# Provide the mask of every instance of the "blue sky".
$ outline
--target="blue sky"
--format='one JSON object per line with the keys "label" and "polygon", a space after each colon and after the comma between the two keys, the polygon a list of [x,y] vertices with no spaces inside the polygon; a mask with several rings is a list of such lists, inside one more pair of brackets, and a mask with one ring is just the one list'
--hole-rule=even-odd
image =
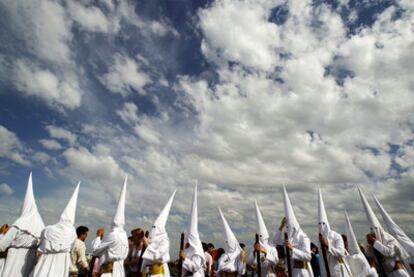
{"label": "blue sky", "polygon": [[316,233],[316,185],[322,185],[329,216],[337,231],[344,232],[343,209],[349,209],[360,239],[368,229],[354,184],[359,184],[367,192],[374,192],[407,233],[414,235],[409,219],[414,208],[412,188],[414,179],[413,114],[414,105],[412,76],[414,60],[412,49],[414,38],[412,31],[414,6],[408,0],[392,1],[283,1],[279,0],[233,1],[88,1],[37,1],[5,0],[0,5],[0,148],[0,222],[11,222],[16,218],[29,172],[33,171],[34,187],[42,216],[47,224],[54,224],[77,181],[82,181],[77,223],[93,227],[109,225],[124,175],[130,176],[127,212],[128,227],[149,226],[173,190],[179,189],[168,226],[172,234],[184,229],[188,221],[191,188],[195,181],[199,180],[200,229],[203,240],[220,243],[222,226],[210,223],[219,221],[216,207],[220,205],[241,241],[249,241],[254,231],[253,200],[257,199],[262,207],[268,227],[272,232],[282,215],[281,186],[286,183],[302,225],[312,238]]}

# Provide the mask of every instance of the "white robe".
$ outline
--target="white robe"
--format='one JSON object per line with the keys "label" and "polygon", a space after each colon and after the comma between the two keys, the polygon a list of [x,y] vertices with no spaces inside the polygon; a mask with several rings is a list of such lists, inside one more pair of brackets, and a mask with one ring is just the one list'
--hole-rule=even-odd
{"label": "white robe", "polygon": [[237,256],[231,255],[233,256],[231,256],[226,253],[223,254],[220,258],[218,262],[218,270],[217,275],[219,276],[220,272],[237,272],[237,276],[240,276],[244,274],[246,266],[244,262],[243,262],[240,257],[240,253],[238,250]]}
{"label": "white robe", "polygon": [[[291,255],[291,261],[297,260],[307,262],[308,266],[308,269],[294,268],[292,264],[292,277],[314,277],[310,262],[312,257],[311,252],[310,246],[311,242],[305,233],[300,231],[295,235],[290,239],[289,239],[293,247]],[[282,236],[282,232],[278,230],[275,235],[275,243],[278,245],[284,246],[284,237]]]}
{"label": "white robe", "polygon": [[[193,255],[190,257],[185,257],[187,258],[183,261],[183,265],[182,276],[192,275],[194,277],[204,277],[204,273],[203,266],[204,262],[203,258],[198,255]],[[189,272],[190,274],[187,273]]]}
{"label": "white robe", "polygon": [[[1,259],[0,257],[0,277],[2,276],[3,269],[5,262],[5,258]],[[0,241],[1,239],[4,235],[2,234],[0,234]]]}
{"label": "white robe", "polygon": [[93,255],[99,257],[100,266],[109,261],[113,261],[113,273],[108,273],[102,274],[101,277],[124,277],[125,273],[123,264],[128,255],[128,245],[127,236],[125,232],[122,228],[114,228],[111,233],[102,240],[100,237],[95,238],[92,244]]}
{"label": "white robe", "polygon": [[[279,260],[276,248],[267,244],[266,245],[260,244],[265,247],[267,251],[266,255],[263,254],[265,253],[260,253],[260,257],[261,269],[262,277],[274,277],[276,276],[275,272],[275,268],[278,261]],[[256,267],[257,263],[256,255],[256,251],[252,251],[249,256],[247,262],[250,266],[255,267]],[[257,272],[255,272],[255,276],[257,276]]]}
{"label": "white robe", "polygon": [[[345,277],[352,277],[351,271],[346,263],[345,256],[346,258],[346,252],[344,242],[340,234],[334,231],[330,230],[327,238],[329,245],[327,250],[326,248],[326,255],[328,259],[329,270],[332,276]],[[321,271],[321,275],[324,277],[326,276],[325,266],[325,262],[323,258],[322,251],[322,247],[323,246],[319,245],[320,253],[319,266]],[[343,263],[339,263],[339,259],[342,259]]]}
{"label": "white robe", "polygon": [[371,267],[367,259],[362,252],[357,253],[359,254],[350,254],[345,257],[347,258],[345,258],[353,276],[370,277],[378,277],[378,274],[375,268]]}
{"label": "white robe", "polygon": [[164,273],[162,274],[152,275],[148,274],[148,276],[155,277],[170,277],[170,273],[168,263],[170,261],[169,248],[170,246],[169,239],[166,233],[162,233],[154,237],[151,242],[147,247],[143,255],[143,263],[141,271],[145,271],[147,266],[149,266],[155,263],[162,263],[163,265]]}
{"label": "white robe", "polygon": [[3,252],[8,249],[8,253],[3,269],[2,277],[27,277],[33,269],[35,265],[36,261],[36,250],[38,243],[38,239],[26,232],[19,230],[16,226],[12,226],[7,232],[0,240],[0,251]]}
{"label": "white robe", "polygon": [[376,240],[373,246],[376,250],[382,254],[384,258],[382,261],[382,264],[386,273],[388,277],[408,277],[410,276],[406,270],[400,269],[396,271],[392,271],[395,265],[395,261],[402,261],[400,251],[398,244],[394,238],[390,238],[384,237],[384,243],[382,243],[378,240]]}

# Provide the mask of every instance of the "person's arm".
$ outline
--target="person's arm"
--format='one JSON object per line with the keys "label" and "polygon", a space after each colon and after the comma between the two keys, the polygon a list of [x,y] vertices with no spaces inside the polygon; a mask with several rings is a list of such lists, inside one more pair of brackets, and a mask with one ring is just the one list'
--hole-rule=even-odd
{"label": "person's arm", "polygon": [[183,268],[188,271],[191,272],[197,272],[202,268],[203,262],[202,258],[197,255],[194,255],[191,259],[189,258],[185,258],[183,262]]}
{"label": "person's arm", "polygon": [[79,244],[79,248],[77,250],[78,260],[78,264],[82,265],[81,266],[84,270],[88,270],[89,266],[86,257],[86,248],[84,244]]}
{"label": "person's arm", "polygon": [[276,265],[279,259],[278,256],[277,251],[275,247],[269,247],[269,248],[265,256],[267,261],[275,265]]}
{"label": "person's arm", "polygon": [[113,242],[112,241],[104,242],[102,240],[98,235],[92,243],[92,247],[93,255],[96,256],[100,256],[111,246]]}
{"label": "person's arm", "polygon": [[380,242],[377,240],[375,240],[374,244],[373,242],[373,247],[380,252],[383,256],[388,257],[393,257],[395,254],[395,248],[393,243],[392,245],[392,242],[385,245]]}
{"label": "person's arm", "polygon": [[144,253],[144,258],[149,260],[161,262],[165,262],[163,261],[162,260],[163,256],[169,251],[169,242],[168,240],[164,240],[158,244],[156,248],[150,243],[146,249]]}
{"label": "person's arm", "polygon": [[0,240],[0,252],[3,252],[7,250],[11,245],[11,244],[14,240],[17,234],[17,229],[12,227],[6,232]]}
{"label": "person's arm", "polygon": [[253,267],[254,266],[256,266],[256,264],[255,251],[252,251],[249,255],[247,260],[247,264]]}
{"label": "person's arm", "polygon": [[303,239],[302,237],[297,246],[292,248],[292,258],[293,260],[310,261],[312,257],[310,248],[311,242],[309,238],[305,237]]}
{"label": "person's arm", "polygon": [[345,251],[344,244],[342,238],[336,236],[329,244],[327,249],[328,253],[337,258],[345,258]]}

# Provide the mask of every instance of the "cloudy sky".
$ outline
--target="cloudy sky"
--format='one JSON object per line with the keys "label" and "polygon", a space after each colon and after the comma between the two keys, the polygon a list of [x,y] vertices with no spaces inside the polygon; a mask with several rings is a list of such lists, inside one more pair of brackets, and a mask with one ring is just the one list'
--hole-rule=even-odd
{"label": "cloudy sky", "polygon": [[369,229],[354,185],[359,184],[370,198],[374,192],[396,221],[413,237],[412,214],[414,210],[414,79],[414,6],[411,0],[332,0],[326,1],[242,0],[191,1],[61,0],[2,0],[0,6],[0,223],[12,223],[17,217],[29,172],[33,170],[34,188],[41,214],[47,224],[55,223],[77,181],[82,181],[76,224],[109,227],[124,176],[129,175],[127,206],[127,229],[138,226],[149,227],[175,188],[178,192],[168,224],[173,247],[177,247],[179,234],[187,224],[193,183],[199,179],[199,220],[202,240],[222,244],[222,226],[216,209],[220,205],[239,239],[250,244],[254,237],[254,199],[259,200],[269,231],[274,231],[283,214],[281,187],[286,184],[301,224],[313,239],[317,233],[316,185],[321,185],[332,226],[340,232],[344,232],[344,209],[348,210],[360,239]]}

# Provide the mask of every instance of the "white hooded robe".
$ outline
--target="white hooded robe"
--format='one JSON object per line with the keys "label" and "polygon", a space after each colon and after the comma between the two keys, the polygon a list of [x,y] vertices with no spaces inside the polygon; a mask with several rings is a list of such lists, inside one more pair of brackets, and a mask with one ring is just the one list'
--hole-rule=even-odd
{"label": "white hooded robe", "polygon": [[123,228],[125,224],[125,207],[127,183],[127,177],[125,179],[118,203],[117,210],[115,214],[110,233],[103,238],[97,237],[93,240],[92,245],[93,255],[98,257],[101,266],[106,263],[112,261],[113,263],[113,269],[112,273],[106,273],[101,275],[101,277],[124,277],[125,273],[123,264],[128,254],[128,240],[127,235]]}
{"label": "white hooded robe", "polygon": [[275,244],[279,245],[284,246],[284,234],[287,233],[288,234],[288,238],[292,245],[293,249],[291,252],[291,261],[297,260],[308,263],[307,264],[308,269],[294,268],[292,264],[292,277],[313,277],[313,273],[312,268],[310,262],[312,257],[311,252],[310,246],[311,242],[308,236],[304,233],[299,224],[297,220],[289,197],[285,186],[283,186],[284,198],[284,208],[285,212],[286,224],[282,230],[282,232],[277,229],[275,236]]}
{"label": "white hooded robe", "polygon": [[44,228],[44,223],[38,211],[33,192],[32,173],[30,173],[27,186],[25,197],[19,218],[13,224],[4,236],[0,240],[0,252],[8,251],[6,260],[3,268],[2,277],[27,277],[32,271],[36,263],[36,250],[39,243],[41,233]]}
{"label": "white hooded robe", "polygon": [[42,253],[35,267],[33,277],[65,277],[69,275],[69,269],[71,262],[70,251],[76,238],[76,231],[74,226],[77,202],[80,184],[78,184],[75,189],[65,209],[62,214],[58,223],[53,225],[47,226],[43,231],[41,237],[41,242],[39,246],[38,251]]}

